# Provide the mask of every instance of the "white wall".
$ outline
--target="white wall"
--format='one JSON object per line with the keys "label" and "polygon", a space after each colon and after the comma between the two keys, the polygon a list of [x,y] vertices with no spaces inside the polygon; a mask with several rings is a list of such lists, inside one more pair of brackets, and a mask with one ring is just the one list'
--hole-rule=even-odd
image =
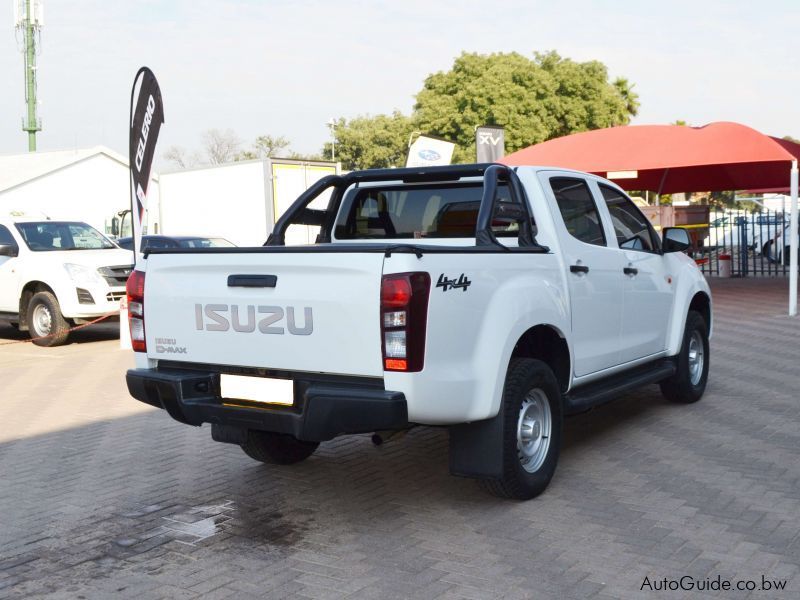
{"label": "white wall", "polygon": [[[11,211],[20,211],[34,217],[45,215],[54,220],[75,220],[85,222],[106,233],[105,224],[115,212],[130,208],[129,171],[127,167],[103,153],[92,157],[0,193],[0,209],[4,213]],[[159,190],[157,184],[152,181],[148,190],[149,204],[157,206]],[[158,212],[151,211],[154,218]],[[150,221],[152,229],[155,219]]]}
{"label": "white wall", "polygon": [[197,235],[213,237],[223,237],[240,246],[257,246],[263,244],[272,228],[273,222],[272,211],[268,201],[268,176],[265,172],[265,163],[260,161],[246,162],[164,174],[159,176],[161,232],[167,235]]}

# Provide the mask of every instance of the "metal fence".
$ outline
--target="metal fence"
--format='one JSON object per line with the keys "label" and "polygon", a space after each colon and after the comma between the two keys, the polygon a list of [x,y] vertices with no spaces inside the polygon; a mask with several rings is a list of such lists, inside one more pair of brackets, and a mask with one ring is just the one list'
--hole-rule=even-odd
{"label": "metal fence", "polygon": [[694,225],[695,248],[693,255],[704,274],[714,276],[725,276],[727,270],[725,261],[729,261],[731,276],[741,277],[754,276],[783,276],[789,274],[789,213],[771,211],[753,212],[741,210],[711,210],[709,217],[709,224],[707,229]]}

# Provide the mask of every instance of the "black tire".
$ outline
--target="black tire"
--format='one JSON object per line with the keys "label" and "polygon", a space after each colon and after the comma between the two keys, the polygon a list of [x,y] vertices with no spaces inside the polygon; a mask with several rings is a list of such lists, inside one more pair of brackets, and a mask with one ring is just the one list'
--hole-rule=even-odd
{"label": "black tire", "polygon": [[[510,362],[504,387],[501,409],[503,432],[502,446],[503,456],[503,476],[496,479],[483,479],[479,483],[483,489],[499,497],[521,500],[533,499],[546,489],[556,469],[562,437],[562,400],[558,382],[548,365],[539,360],[514,358]],[[533,461],[528,465],[533,468],[532,472],[523,466],[524,457],[518,441],[518,432],[523,416],[523,405],[532,398],[539,398],[541,403],[546,402],[550,417],[550,429],[546,448],[538,461]],[[539,443],[546,438],[542,434]]]}
{"label": "black tire", "polygon": [[27,314],[27,321],[29,334],[36,346],[49,347],[62,345],[67,341],[69,334],[69,324],[62,315],[58,301],[52,293],[44,291],[33,295],[28,305]]}
{"label": "black tire", "polygon": [[[708,327],[702,315],[695,311],[688,312],[685,329],[680,352],[677,358],[677,371],[673,376],[660,382],[660,387],[663,395],[672,402],[687,404],[697,402],[702,397],[706,387],[710,361],[708,333]],[[699,342],[702,347],[702,365],[695,372],[690,364],[690,351],[692,340],[696,334],[695,343]]]}
{"label": "black tire", "polygon": [[252,430],[248,430],[246,442],[240,445],[246,454],[252,458],[263,463],[287,465],[300,462],[312,455],[319,445],[319,442],[301,441],[290,435]]}
{"label": "black tire", "polygon": [[779,258],[773,255],[773,250],[774,244],[772,240],[770,240],[763,245],[761,253],[763,257],[767,259],[769,263],[776,263],[780,262]]}

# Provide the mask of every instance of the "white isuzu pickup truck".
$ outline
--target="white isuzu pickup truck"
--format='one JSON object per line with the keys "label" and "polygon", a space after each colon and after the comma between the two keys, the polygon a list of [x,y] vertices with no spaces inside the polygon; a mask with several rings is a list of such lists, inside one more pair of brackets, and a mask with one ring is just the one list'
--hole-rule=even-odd
{"label": "white isuzu pickup truck", "polygon": [[133,253],[118,247],[90,225],[77,221],[57,221],[19,217],[0,217],[0,320],[6,320],[23,331],[28,331],[35,344],[42,346],[56,346],[66,342],[73,325],[86,323],[100,316],[118,312],[120,299],[125,296],[125,285],[133,266]]}
{"label": "white isuzu pickup truck", "polygon": [[[213,440],[237,444],[258,461],[288,464],[308,458],[322,441],[344,434],[402,430],[416,424],[449,427],[451,473],[480,479],[489,492],[516,499],[532,498],[545,490],[557,466],[564,416],[588,410],[634,388],[657,382],[668,399],[686,404],[701,399],[708,375],[711,298],[708,285],[693,261],[681,252],[690,244],[685,229],[666,228],[661,239],[622,189],[601,178],[574,171],[483,164],[415,169],[368,170],[324,178],[301,196],[281,218],[263,248],[149,249],[128,282],[129,316],[137,368],[126,373],[129,391],[136,399],[166,410],[175,420],[195,426],[210,423]],[[320,227],[316,245],[285,247],[286,229],[295,223]]]}

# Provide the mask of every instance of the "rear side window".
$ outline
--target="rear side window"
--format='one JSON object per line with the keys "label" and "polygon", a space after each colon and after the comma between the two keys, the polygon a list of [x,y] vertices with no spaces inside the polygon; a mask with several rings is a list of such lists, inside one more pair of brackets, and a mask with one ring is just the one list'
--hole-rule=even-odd
{"label": "rear side window", "polygon": [[586,243],[605,247],[606,242],[600,218],[591,192],[585,180],[576,178],[560,177],[550,178],[550,184],[559,208],[560,213],[568,231],[575,238]]}
{"label": "rear side window", "polygon": [[[446,184],[418,186],[404,185],[355,188],[344,199],[336,224],[334,234],[337,240],[372,239],[459,238],[474,237],[483,190],[482,184]],[[497,237],[517,237],[519,233],[519,223],[494,219],[492,229]],[[507,186],[499,186],[498,191],[498,202],[511,202]]]}
{"label": "rear side window", "polygon": [[625,249],[647,251],[651,252],[657,249],[657,239],[647,219],[631,200],[616,190],[604,185],[599,185],[601,191],[607,205],[619,247]]}
{"label": "rear side window", "polygon": [[7,227],[0,225],[0,245],[7,245],[16,247],[17,244]]}

